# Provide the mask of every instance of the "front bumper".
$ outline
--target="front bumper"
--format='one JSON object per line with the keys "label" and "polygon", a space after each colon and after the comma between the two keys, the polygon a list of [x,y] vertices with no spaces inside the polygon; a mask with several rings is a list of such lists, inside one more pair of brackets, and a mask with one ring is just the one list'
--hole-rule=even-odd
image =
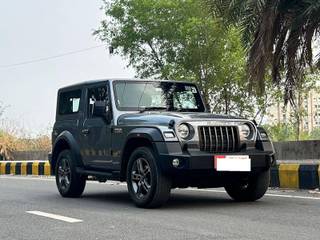
{"label": "front bumper", "polygon": [[[216,172],[214,165],[214,157],[217,155],[248,155],[251,160],[251,172],[256,172],[266,170],[270,168],[274,161],[273,152],[263,151],[255,149],[234,153],[210,153],[198,151],[188,151],[188,153],[182,153],[180,145],[177,146],[172,143],[157,143],[158,155],[159,161],[163,170],[163,171],[171,173],[186,171],[190,172],[191,171],[211,170],[213,173]],[[179,159],[180,164],[178,167],[174,167],[172,163],[174,159]]]}

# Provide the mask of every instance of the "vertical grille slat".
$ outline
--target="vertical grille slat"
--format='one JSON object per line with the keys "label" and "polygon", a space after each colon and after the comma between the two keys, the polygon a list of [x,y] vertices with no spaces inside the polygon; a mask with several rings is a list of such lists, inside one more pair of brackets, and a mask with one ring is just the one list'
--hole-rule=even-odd
{"label": "vertical grille slat", "polygon": [[239,141],[239,137],[238,132],[236,128],[236,126],[200,126],[198,130],[199,134],[199,142],[200,150],[202,151],[216,153],[232,152],[236,152],[238,149]]}
{"label": "vertical grille slat", "polygon": [[210,133],[210,129],[208,127],[207,131],[208,130],[206,134],[207,140],[207,147],[206,151],[210,151],[211,143]]}
{"label": "vertical grille slat", "polygon": [[227,151],[230,151],[229,146],[229,136],[228,131],[229,127],[226,127],[225,132],[226,130],[227,144],[227,148],[226,146]]}
{"label": "vertical grille slat", "polygon": [[232,141],[232,149],[235,149],[235,136],[233,127],[231,127],[231,131]]}
{"label": "vertical grille slat", "polygon": [[224,139],[223,134],[222,127],[218,128],[220,129],[221,141],[221,145],[220,143],[221,148],[221,152],[224,152]]}
{"label": "vertical grille slat", "polygon": [[204,148],[204,151],[206,151],[206,139],[205,132],[205,128],[202,129],[203,134],[203,138],[204,142],[203,140],[204,144],[204,146],[203,144]]}
{"label": "vertical grille slat", "polygon": [[211,137],[209,137],[211,141],[210,148],[209,146],[209,151],[211,152],[214,150],[212,150],[214,146],[213,142],[214,140],[212,137],[212,129],[213,128],[209,127],[209,136]]}
{"label": "vertical grille slat", "polygon": [[216,144],[215,148],[215,152],[218,152],[218,144],[219,146],[217,132],[216,127],[212,127],[214,128],[215,136]]}

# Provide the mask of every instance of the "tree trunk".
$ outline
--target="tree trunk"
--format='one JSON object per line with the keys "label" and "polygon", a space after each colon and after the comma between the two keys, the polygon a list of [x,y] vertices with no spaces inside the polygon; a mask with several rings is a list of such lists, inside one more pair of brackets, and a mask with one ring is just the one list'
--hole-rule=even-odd
{"label": "tree trunk", "polygon": [[228,115],[230,110],[230,101],[228,91],[226,86],[224,86],[223,92],[224,92],[223,96],[224,94],[225,108],[225,114]]}
{"label": "tree trunk", "polygon": [[302,97],[300,92],[298,92],[298,102],[296,112],[296,132],[297,130],[296,135],[296,140],[299,141],[301,136],[301,127],[302,123],[301,119],[302,109]]}

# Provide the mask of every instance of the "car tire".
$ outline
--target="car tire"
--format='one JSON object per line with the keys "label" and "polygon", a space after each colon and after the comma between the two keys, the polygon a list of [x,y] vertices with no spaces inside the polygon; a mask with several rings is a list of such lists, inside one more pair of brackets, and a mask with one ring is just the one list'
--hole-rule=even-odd
{"label": "car tire", "polygon": [[127,185],[129,193],[131,198],[138,207],[147,208],[154,208],[159,207],[165,203],[166,203],[170,196],[171,186],[171,180],[168,176],[164,175],[160,167],[157,163],[153,152],[150,148],[144,147],[138,147],[131,155],[128,163],[127,170]]}
{"label": "car tire", "polygon": [[86,176],[81,175],[76,172],[76,168],[74,158],[73,160],[72,152],[69,150],[64,150],[59,154],[56,165],[55,170],[56,184],[60,194],[64,197],[76,198],[81,196],[85,188],[86,182]]}
{"label": "car tire", "polygon": [[230,197],[234,199],[236,201],[242,202],[251,201],[255,201],[263,197],[267,190],[269,186],[270,180],[270,169],[265,171],[264,171],[254,175],[250,176],[248,180],[241,183],[240,182],[231,184],[226,186],[225,187],[226,192],[228,193]]}

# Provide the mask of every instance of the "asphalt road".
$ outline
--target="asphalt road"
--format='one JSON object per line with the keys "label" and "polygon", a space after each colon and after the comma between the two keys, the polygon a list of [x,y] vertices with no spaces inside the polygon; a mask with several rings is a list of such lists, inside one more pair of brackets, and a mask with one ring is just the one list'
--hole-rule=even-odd
{"label": "asphalt road", "polygon": [[[260,201],[253,203],[237,203],[232,201],[222,189],[210,191],[191,189],[173,191],[171,199],[163,208],[150,210],[136,208],[130,200],[125,185],[88,183],[83,197],[79,199],[65,199],[60,197],[57,192],[54,180],[49,178],[0,177],[0,240],[29,239],[63,239],[67,240],[80,239],[182,239],[281,239],[320,239],[320,194],[305,192],[283,192],[272,190]],[[46,214],[54,214],[75,219],[74,223],[32,214],[27,211],[40,211]]]}

